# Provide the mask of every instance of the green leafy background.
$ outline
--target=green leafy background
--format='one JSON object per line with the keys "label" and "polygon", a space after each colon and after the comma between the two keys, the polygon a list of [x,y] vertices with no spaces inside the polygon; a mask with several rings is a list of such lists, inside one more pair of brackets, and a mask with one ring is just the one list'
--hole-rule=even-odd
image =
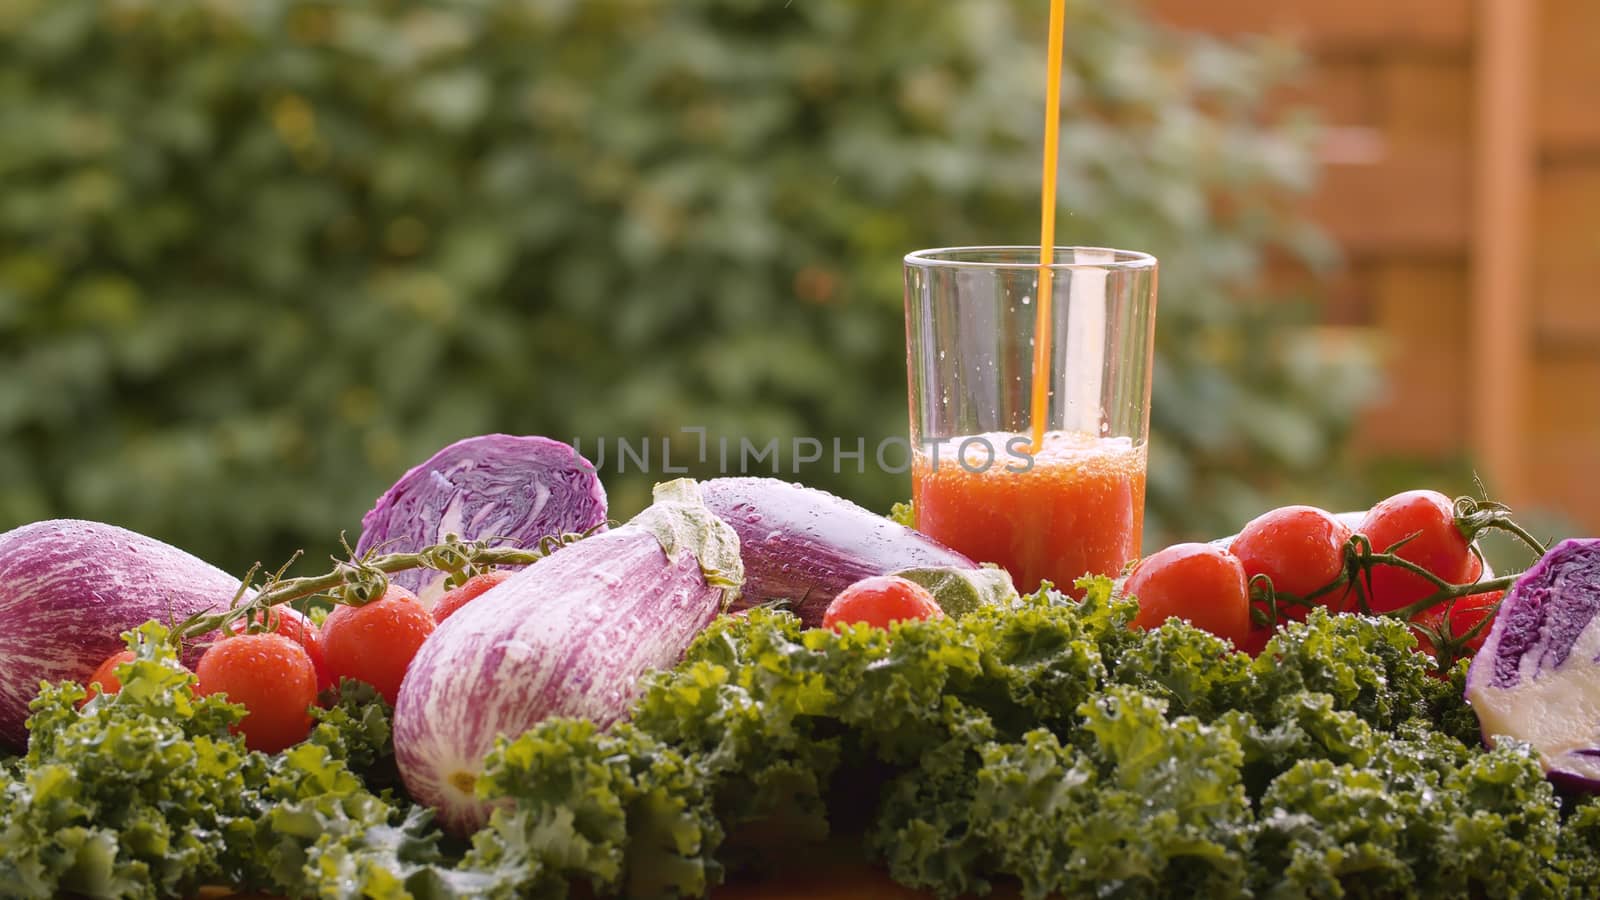
{"label": "green leafy background", "polygon": [[[694,455],[693,425],[735,438],[878,440],[906,433],[900,256],[917,247],[1035,240],[1044,3],[989,0],[643,0],[299,3],[282,0],[11,0],[0,4],[0,528],[60,514],[111,521],[167,539],[230,568],[328,549],[398,474],[450,440],[483,431],[674,440],[674,463]],[[1320,266],[1329,256],[1317,233],[1285,212],[1288,197],[1314,180],[1306,123],[1266,113],[1265,94],[1292,73],[1293,56],[1279,45],[1229,45],[1156,28],[1125,3],[1069,1],[1061,167],[1063,240],[1152,250],[1162,261],[1147,544],[1175,533],[1226,534],[1276,498],[1330,502],[1338,443],[1372,380],[1367,362],[1318,351],[1304,298],[1262,296],[1258,278],[1269,253]],[[797,476],[880,509],[910,493],[907,476],[873,472],[812,465]],[[644,505],[650,477],[605,473],[618,517]]]}

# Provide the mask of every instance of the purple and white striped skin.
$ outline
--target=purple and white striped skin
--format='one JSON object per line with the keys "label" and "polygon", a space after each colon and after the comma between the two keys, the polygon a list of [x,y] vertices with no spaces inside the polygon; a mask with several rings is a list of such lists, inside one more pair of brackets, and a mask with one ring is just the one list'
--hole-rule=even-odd
{"label": "purple and white striped skin", "polygon": [[[407,473],[378,499],[363,519],[357,554],[363,554],[380,545],[383,553],[410,553],[442,542],[448,532],[467,540],[496,537],[508,539],[515,546],[534,548],[544,537],[586,532],[606,523],[607,498],[593,465],[569,445],[545,437],[493,434],[468,438],[449,445]],[[414,592],[429,608],[443,591],[444,574],[422,568],[390,575],[391,582]]]}
{"label": "purple and white striped skin", "polygon": [[682,479],[657,486],[654,504],[625,525],[580,541],[525,568],[452,614],[422,645],[402,682],[393,720],[393,740],[399,769],[411,797],[436,809],[442,826],[462,835],[482,826],[492,806],[474,797],[474,786],[484,759],[500,736],[515,738],[549,716],[587,717],[603,728],[624,717],[640,689],[641,674],[675,665],[696,635],[726,606],[743,578],[736,534],[705,507],[692,480]]}
{"label": "purple and white striped skin", "polygon": [[1474,657],[1466,679],[1466,698],[1477,714],[1486,744],[1492,745],[1499,735],[1526,742],[1539,752],[1547,775],[1553,780],[1582,790],[1600,790],[1600,538],[1563,540],[1521,576],[1508,591],[1481,650]]}
{"label": "purple and white striped skin", "polygon": [[916,568],[979,568],[973,560],[931,538],[830,493],[773,478],[733,477],[706,480],[699,487],[707,505],[738,534],[747,578],[735,610],[777,600],[791,601],[791,609],[807,627],[819,627],[828,606],[843,589],[864,578]]}
{"label": "purple and white striped skin", "polygon": [[[182,550],[120,527],[82,520],[51,520],[26,525],[0,535],[0,631],[7,639],[0,651],[0,744],[17,750],[26,745],[28,704],[37,696],[41,681],[86,680],[107,657],[125,647],[121,634],[152,619],[171,625],[201,611],[226,608],[240,587],[239,580]],[[196,643],[186,648],[185,661],[192,666],[205,645]]]}

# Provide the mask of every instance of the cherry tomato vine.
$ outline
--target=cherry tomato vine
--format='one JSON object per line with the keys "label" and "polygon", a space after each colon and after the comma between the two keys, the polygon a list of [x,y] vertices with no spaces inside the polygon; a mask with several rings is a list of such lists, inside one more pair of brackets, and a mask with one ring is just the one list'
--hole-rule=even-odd
{"label": "cherry tomato vine", "polygon": [[[1440,671],[1447,670],[1463,655],[1462,651],[1490,626],[1500,606],[1498,599],[1473,626],[1454,634],[1447,614],[1437,627],[1413,621],[1417,615],[1442,604],[1451,604],[1464,597],[1506,590],[1521,576],[1516,572],[1470,583],[1454,583],[1395,552],[1417,536],[1412,534],[1379,552],[1364,533],[1353,533],[1343,546],[1343,567],[1338,577],[1302,597],[1276,591],[1269,576],[1257,575],[1248,581],[1251,598],[1256,605],[1251,614],[1256,624],[1272,628],[1288,618],[1284,610],[1295,608],[1308,610],[1335,593],[1347,591],[1354,597],[1355,610],[1366,615],[1380,614],[1404,620],[1433,643]],[[1501,531],[1513,536],[1539,556],[1543,556],[1548,546],[1512,518],[1511,508],[1497,502],[1462,495],[1453,501],[1454,524],[1471,545],[1471,552],[1482,558],[1475,539],[1486,532]],[[1436,589],[1431,594],[1396,608],[1374,613],[1370,596],[1370,574],[1379,566],[1396,567],[1418,576]]]}
{"label": "cherry tomato vine", "polygon": [[252,592],[251,583],[261,570],[259,563],[247,572],[226,611],[193,615],[172,630],[172,641],[180,642],[226,628],[242,620],[247,634],[271,630],[269,611],[276,606],[304,600],[321,599],[339,605],[360,607],[383,597],[389,590],[388,575],[424,567],[446,573],[449,588],[461,585],[474,575],[485,573],[497,567],[530,564],[599,530],[599,526],[588,532],[549,536],[530,548],[496,545],[500,538],[484,538],[468,541],[449,533],[441,543],[413,552],[383,554],[381,545],[358,559],[346,543],[349,559],[341,560],[335,557],[333,570],[321,575],[285,578],[286,571],[297,561],[301,553],[296,553]]}

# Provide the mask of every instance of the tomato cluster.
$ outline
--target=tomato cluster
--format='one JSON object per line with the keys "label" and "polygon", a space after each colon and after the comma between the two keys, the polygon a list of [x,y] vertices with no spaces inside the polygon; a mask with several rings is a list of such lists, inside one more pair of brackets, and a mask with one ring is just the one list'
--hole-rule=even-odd
{"label": "tomato cluster", "polygon": [[[1303,620],[1312,607],[1323,606],[1331,612],[1394,614],[1440,591],[1439,585],[1417,572],[1382,558],[1361,559],[1364,546],[1373,557],[1382,553],[1415,565],[1448,585],[1475,585],[1483,575],[1483,561],[1456,521],[1454,503],[1438,491],[1414,490],[1388,497],[1368,511],[1354,530],[1329,512],[1311,506],[1288,506],[1272,510],[1251,521],[1227,544],[1178,544],[1147,557],[1130,573],[1125,590],[1141,604],[1134,627],[1151,628],[1175,616],[1229,640],[1240,650],[1258,654],[1282,620]],[[1463,635],[1494,614],[1503,591],[1488,591],[1433,605],[1411,615],[1424,651],[1433,653],[1432,633]],[[1465,645],[1475,651],[1487,634],[1486,624]]]}
{"label": "tomato cluster", "polygon": [[[380,599],[359,606],[337,605],[319,627],[306,615],[285,605],[252,612],[229,623],[225,635],[206,648],[195,668],[198,695],[221,693],[247,711],[235,727],[249,749],[275,753],[305,739],[313,723],[311,708],[343,679],[365,681],[393,705],[406,670],[423,642],[443,620],[509,575],[499,571],[475,577],[445,594],[431,612],[410,591],[391,584]],[[122,689],[117,669],[135,659],[131,651],[120,651],[103,662],[90,678],[88,700],[102,692],[114,695]]]}

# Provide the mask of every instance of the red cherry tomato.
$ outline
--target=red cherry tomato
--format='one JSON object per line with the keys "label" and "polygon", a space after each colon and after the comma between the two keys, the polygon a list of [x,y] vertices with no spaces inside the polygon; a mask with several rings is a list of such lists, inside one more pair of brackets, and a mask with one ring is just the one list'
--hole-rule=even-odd
{"label": "red cherry tomato", "polygon": [[829,605],[825,612],[822,623],[823,628],[839,628],[846,625],[863,622],[879,628],[887,628],[892,622],[943,618],[943,612],[930,592],[919,584],[898,576],[876,576],[860,580],[846,588]]}
{"label": "red cherry tomato", "polygon": [[115,672],[118,667],[135,659],[134,652],[127,650],[122,650],[110,656],[98,666],[86,684],[87,688],[87,696],[80,702],[80,706],[91,700],[101,692],[112,694],[120,692],[121,683]]}
{"label": "red cherry tomato", "polygon": [[1209,543],[1183,543],[1166,548],[1139,562],[1126,582],[1126,592],[1138,598],[1139,610],[1132,624],[1137,628],[1155,628],[1174,616],[1232,642],[1236,647],[1245,646],[1251,627],[1246,574],[1240,561],[1230,553]]}
{"label": "red cherry tomato", "polygon": [[[1398,494],[1384,500],[1370,510],[1357,530],[1370,540],[1374,552],[1390,552],[1453,584],[1468,583],[1474,557],[1467,539],[1455,525],[1453,503],[1437,491],[1417,490]],[[1406,606],[1435,592],[1437,588],[1423,577],[1395,566],[1378,564],[1373,567],[1368,584],[1368,603],[1374,613],[1388,612]]]}
{"label": "red cherry tomato", "polygon": [[441,623],[472,600],[508,579],[513,573],[508,570],[501,569],[473,576],[461,585],[445,593],[433,607],[432,614],[435,621]]}
{"label": "red cherry tomato", "polygon": [[[267,632],[280,634],[300,644],[306,651],[316,670],[319,694],[335,686],[335,682],[327,666],[320,634],[315,624],[305,615],[290,607],[280,605],[271,607],[267,614]],[[244,618],[230,623],[229,629],[232,634],[243,634],[248,630],[249,622]],[[252,613],[253,621],[260,622],[260,618]]]}
{"label": "red cherry tomato", "polygon": [[[1329,512],[1313,507],[1298,505],[1278,508],[1265,513],[1249,522],[1230,545],[1229,550],[1242,564],[1248,578],[1264,575],[1271,579],[1275,591],[1303,599],[1339,578],[1344,568],[1343,549],[1352,531]],[[1338,613],[1346,608],[1348,592],[1346,588],[1320,596],[1316,602]],[[1279,606],[1280,617],[1303,621],[1308,609],[1300,606]]]}
{"label": "red cherry tomato", "polygon": [[197,694],[224,693],[230,702],[244,705],[248,713],[233,729],[243,735],[247,748],[271,753],[279,751],[305,739],[313,722],[309,710],[317,701],[317,675],[313,664],[302,644],[280,634],[262,632],[228,637],[214,643],[201,657],[197,667]]}
{"label": "red cherry tomato", "polygon": [[383,597],[359,607],[343,605],[335,607],[323,623],[322,638],[327,664],[334,678],[350,678],[370,683],[392,705],[395,701],[406,670],[422,643],[436,627],[435,620],[410,591],[391,585]]}

